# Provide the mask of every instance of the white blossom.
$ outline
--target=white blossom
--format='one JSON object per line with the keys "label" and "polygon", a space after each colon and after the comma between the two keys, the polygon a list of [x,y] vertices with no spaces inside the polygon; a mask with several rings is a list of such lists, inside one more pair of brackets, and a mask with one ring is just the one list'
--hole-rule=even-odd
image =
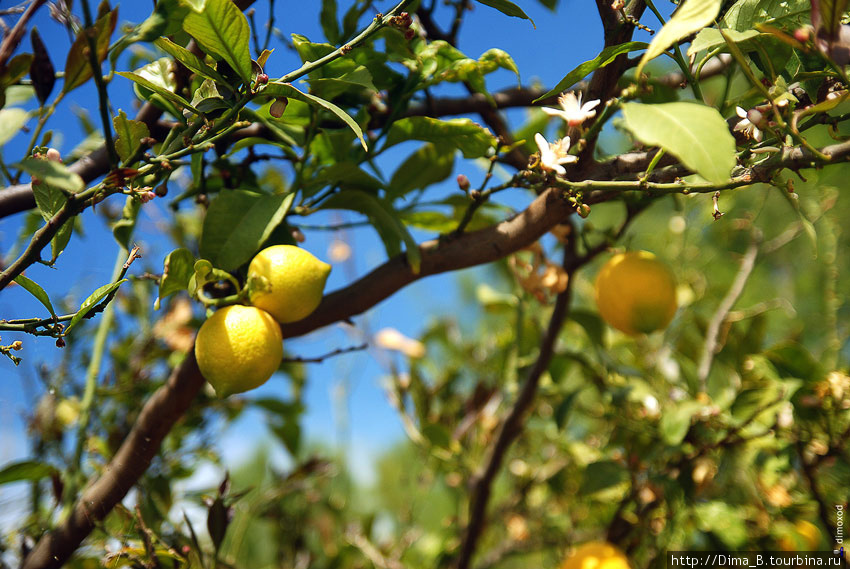
{"label": "white blossom", "polygon": [[580,91],[577,96],[574,92],[569,92],[561,95],[558,99],[561,110],[544,107],[541,109],[551,116],[558,116],[567,122],[569,126],[574,127],[581,125],[586,120],[595,116],[596,112],[594,109],[599,105],[600,101],[596,100],[587,101],[583,105],[581,101],[583,95]]}
{"label": "white blossom", "polygon": [[763,117],[759,111],[755,110],[748,112],[740,107],[736,107],[736,114],[742,119],[734,126],[733,130],[743,132],[747,137],[758,141],[762,141],[762,132],[755,123],[759,122]]}
{"label": "white blossom", "polygon": [[544,170],[548,170],[564,176],[566,172],[562,165],[578,161],[578,157],[569,154],[569,150],[571,142],[569,137],[565,137],[552,144],[549,143],[542,134],[538,133],[535,136],[535,141],[540,151],[540,158],[541,166]]}

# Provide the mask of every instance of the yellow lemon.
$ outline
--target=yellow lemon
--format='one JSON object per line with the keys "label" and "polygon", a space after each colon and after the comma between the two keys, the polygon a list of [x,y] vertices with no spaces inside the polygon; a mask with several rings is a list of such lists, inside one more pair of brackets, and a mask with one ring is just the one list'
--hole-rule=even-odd
{"label": "yellow lemon", "polygon": [[779,548],[784,551],[816,551],[820,544],[821,536],[819,529],[815,525],[808,521],[804,520],[800,520],[795,523],[793,530],[781,537],[779,541]]}
{"label": "yellow lemon", "polygon": [[330,265],[321,261],[310,253],[298,247],[289,245],[275,245],[260,251],[249,264],[248,275],[251,304],[268,312],[282,323],[294,322],[305,318],[317,308],[321,301],[325,284],[331,269]]}
{"label": "yellow lemon", "polygon": [[220,397],[247,391],[265,383],[278,368],[283,357],[282,336],[279,324],[266,312],[255,307],[232,305],[220,309],[204,322],[198,333],[195,344],[195,353],[200,370],[205,378],[213,387]]}
{"label": "yellow lemon", "polygon": [[569,556],[564,561],[559,569],[630,569],[628,561],[626,557],[618,548],[611,544],[606,542],[589,542],[580,546]]}
{"label": "yellow lemon", "polygon": [[597,277],[595,284],[595,295],[598,308],[603,319],[616,329],[633,336],[649,333],[666,327],[672,319],[677,309],[675,278],[669,268],[648,251],[632,251],[615,255],[603,267]]}

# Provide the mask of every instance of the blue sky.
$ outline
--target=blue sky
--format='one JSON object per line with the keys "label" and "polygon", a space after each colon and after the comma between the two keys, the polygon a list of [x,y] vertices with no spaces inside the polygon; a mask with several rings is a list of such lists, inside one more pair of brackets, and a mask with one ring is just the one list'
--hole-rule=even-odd
{"label": "blue sky", "polygon": [[[509,17],[476,2],[461,35],[459,48],[472,58],[493,47],[507,51],[514,59],[526,84],[554,85],[576,65],[595,56],[601,47],[601,28],[593,1],[583,0],[561,0],[558,12],[553,14],[535,2],[519,0],[519,4],[536,23]],[[384,372],[369,352],[359,352],[310,366],[305,425],[306,437],[347,448],[350,456],[361,458],[352,465],[362,478],[369,479],[369,460],[403,435],[400,422],[387,400],[380,384]],[[36,402],[40,383],[35,379],[37,367],[55,365],[58,355],[52,339],[2,333],[3,344],[19,339],[24,342],[23,363],[16,369],[6,360],[0,361],[3,379],[0,389],[0,465],[28,456],[23,418]],[[68,295],[80,300],[109,280],[117,248],[101,217],[88,212],[84,216],[86,237],[75,236],[53,269],[37,265],[27,271],[27,275],[41,284],[54,301]],[[373,332],[389,326],[415,338],[431,318],[447,314],[475,316],[475,307],[464,306],[457,291],[457,274],[435,276],[413,284],[356,320],[359,329]],[[384,250],[372,229],[347,230],[345,238],[355,251],[355,263],[349,267],[334,267],[326,289],[330,291],[344,286],[386,260]],[[165,203],[155,200],[143,208],[136,239],[143,247],[144,258],[130,270],[160,272],[163,258],[171,248],[156,226],[171,215]],[[85,109],[97,125],[96,90],[89,83],[75,91],[63,103],[47,127],[65,136],[53,140],[65,154],[79,141],[80,131],[73,108]],[[278,0],[276,25],[285,36],[296,32],[316,41],[324,40],[317,23],[320,2],[297,3]],[[220,447],[227,462],[238,462],[251,447],[245,440],[261,442],[267,436],[260,414],[249,413],[221,436]],[[285,344],[290,353],[310,357],[360,342],[335,325]],[[0,318],[10,319],[44,315],[44,309],[19,287],[0,292]],[[62,67],[70,41],[65,31],[42,10],[35,20],[58,69]],[[279,45],[265,69],[273,79],[301,65],[293,52]],[[108,87],[115,107],[134,115],[131,89],[127,81],[117,76]],[[0,245],[5,256],[20,231],[23,216],[0,221]],[[147,2],[119,4],[119,25],[140,22],[146,15]],[[325,260],[331,234],[308,232],[304,247]],[[2,149],[7,164],[21,158],[30,135],[19,135]],[[274,378],[249,397],[287,394],[285,378]],[[493,90],[517,84],[515,75],[501,71],[488,76],[488,84]],[[459,161],[459,171],[468,175],[474,184],[482,177],[481,169],[471,161]],[[503,192],[506,203],[519,208],[528,198],[518,192]],[[457,191],[453,178],[433,192],[434,197]],[[392,160],[402,160],[406,153],[384,157],[387,173],[393,170]],[[257,4],[257,22],[265,21],[266,4],[260,0]],[[8,489],[0,489],[0,506],[9,499]],[[421,233],[414,234],[420,241],[434,236]],[[378,8],[390,8],[390,2],[376,2]],[[116,207],[120,207],[120,197],[114,197]],[[340,14],[348,2],[341,2]],[[78,369],[80,381],[85,370]],[[459,94],[459,89],[445,93]]]}

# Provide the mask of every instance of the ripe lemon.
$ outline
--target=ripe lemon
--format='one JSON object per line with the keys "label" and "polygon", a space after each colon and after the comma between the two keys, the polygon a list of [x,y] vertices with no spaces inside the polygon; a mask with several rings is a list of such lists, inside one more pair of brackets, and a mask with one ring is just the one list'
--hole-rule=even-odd
{"label": "ripe lemon", "polygon": [[816,551],[820,544],[821,538],[820,530],[815,525],[808,521],[804,520],[800,520],[795,523],[794,528],[791,532],[782,536],[779,541],[779,548],[783,551]]}
{"label": "ripe lemon", "polygon": [[255,307],[232,305],[220,309],[204,322],[198,333],[195,344],[195,353],[201,373],[220,397],[247,391],[265,383],[278,368],[283,357],[282,336],[279,324],[266,312]]}
{"label": "ripe lemon", "polygon": [[649,333],[666,327],[672,319],[677,309],[675,278],[667,266],[656,258],[654,254],[646,251],[633,251],[615,255],[603,267],[597,277],[595,284],[595,295],[598,308],[603,319],[616,329],[633,336]]}
{"label": "ripe lemon", "polygon": [[251,304],[268,312],[282,323],[294,322],[305,318],[315,310],[321,301],[325,284],[332,267],[321,261],[310,253],[298,247],[289,245],[275,245],[260,251],[249,264],[248,275]]}
{"label": "ripe lemon", "polygon": [[563,562],[560,569],[629,569],[629,565],[628,560],[624,554],[612,544],[605,542],[589,542],[580,546],[568,557]]}

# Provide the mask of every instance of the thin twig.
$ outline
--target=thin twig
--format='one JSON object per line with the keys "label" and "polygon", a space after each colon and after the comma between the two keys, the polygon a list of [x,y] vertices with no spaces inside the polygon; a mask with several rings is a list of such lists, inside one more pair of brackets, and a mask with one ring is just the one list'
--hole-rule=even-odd
{"label": "thin twig", "polygon": [[364,343],[359,345],[343,348],[339,348],[320,356],[311,358],[297,357],[288,358],[286,357],[281,360],[285,363],[322,363],[324,360],[335,356],[368,349],[368,343]]}
{"label": "thin twig", "polygon": [[741,261],[740,267],[736,276],[726,295],[718,306],[708,326],[701,356],[698,367],[698,377],[703,393],[706,389],[706,384],[717,349],[719,331],[722,324],[731,309],[740,296],[753,269],[758,252],[760,237],[758,230],[754,230],[751,237],[750,243]]}
{"label": "thin twig", "polygon": [[390,558],[382,554],[377,548],[359,529],[355,530],[353,529],[346,532],[346,540],[357,548],[379,569],[406,569],[402,563],[395,559]]}

